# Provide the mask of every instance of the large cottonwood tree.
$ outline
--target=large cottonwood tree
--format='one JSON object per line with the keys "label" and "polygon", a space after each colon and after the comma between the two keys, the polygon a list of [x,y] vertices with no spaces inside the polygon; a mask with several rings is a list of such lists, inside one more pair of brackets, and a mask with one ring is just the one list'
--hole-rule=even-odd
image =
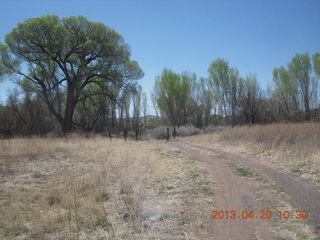
{"label": "large cottonwood tree", "polygon": [[70,17],[60,19],[56,16],[45,16],[37,18],[32,18],[21,23],[6,36],[4,44],[0,44],[1,74],[13,74],[17,76],[23,87],[38,94],[47,105],[50,111],[59,122],[64,133],[71,132],[73,125],[73,116],[77,104],[84,99],[88,98],[88,94],[93,94],[89,91],[85,91],[89,86],[96,85],[101,88],[103,93],[113,100],[117,99],[108,88],[112,86],[130,91],[135,87],[136,81],[143,76],[143,72],[135,61],[130,60],[130,48],[124,41],[121,35],[103,24],[89,21],[84,17]]}

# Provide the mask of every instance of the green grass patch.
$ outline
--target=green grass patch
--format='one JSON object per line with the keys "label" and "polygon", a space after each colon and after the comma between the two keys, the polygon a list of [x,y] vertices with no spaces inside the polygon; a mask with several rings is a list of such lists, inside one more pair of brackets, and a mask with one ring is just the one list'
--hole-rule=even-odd
{"label": "green grass patch", "polygon": [[228,164],[232,169],[235,174],[246,177],[251,178],[252,178],[259,181],[264,184],[264,185],[272,188],[278,192],[279,194],[283,194],[283,190],[271,179],[268,177],[264,175],[260,174],[254,170],[246,166],[232,162],[229,162]]}
{"label": "green grass patch", "polygon": [[218,155],[217,157],[224,160],[228,160],[228,158],[223,155]]}
{"label": "green grass patch", "polygon": [[236,173],[238,175],[247,177],[251,178],[255,178],[259,176],[259,174],[253,170],[245,166],[238,164],[236,164],[232,162],[231,161],[228,165],[231,167],[235,174]]}
{"label": "green grass patch", "polygon": [[303,174],[303,170],[298,168],[294,168],[290,170],[291,172],[297,174],[302,175]]}
{"label": "green grass patch", "polygon": [[243,176],[252,178],[256,177],[255,176],[254,170],[253,172],[251,169],[244,167],[237,167],[236,170],[237,174]]}
{"label": "green grass patch", "polygon": [[296,174],[301,175],[305,172],[304,169],[304,168],[308,166],[309,165],[305,162],[303,163],[301,163],[297,165],[297,167],[290,169],[291,172]]}
{"label": "green grass patch", "polygon": [[187,220],[183,219],[180,219],[177,223],[178,226],[180,226],[184,225],[188,223]]}

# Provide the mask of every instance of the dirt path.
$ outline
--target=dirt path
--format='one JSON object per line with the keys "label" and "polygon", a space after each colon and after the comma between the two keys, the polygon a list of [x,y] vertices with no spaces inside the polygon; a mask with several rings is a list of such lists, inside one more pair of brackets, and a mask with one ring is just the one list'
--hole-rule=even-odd
{"label": "dirt path", "polygon": [[[225,196],[223,196],[224,193],[219,194],[220,200],[216,201],[226,202],[226,199],[231,199],[232,203],[229,204],[231,208],[236,205],[238,200],[238,208],[240,201],[239,196],[244,196],[248,187],[235,176],[226,169],[227,167],[223,165],[222,161],[214,161],[215,159],[206,155],[201,151],[208,151],[219,155],[231,161],[245,165],[253,169],[259,173],[269,176],[281,189],[287,193],[289,197],[289,202],[297,209],[309,210],[309,219],[316,229],[316,233],[320,236],[320,189],[306,181],[290,173],[279,172],[278,170],[273,169],[258,162],[253,159],[221,150],[216,148],[187,143],[174,143],[174,145],[184,150],[200,160],[206,161],[208,165],[208,170],[217,175],[218,178],[221,183],[222,191],[227,191]],[[226,209],[226,203],[222,203],[222,206]],[[236,227],[243,227],[240,222]],[[254,192],[254,189],[249,189],[249,192]],[[254,200],[254,194],[249,194]],[[253,224],[254,228],[257,222],[256,220]],[[237,238],[240,239],[247,239],[245,238]],[[247,235],[249,233],[242,233]]]}
{"label": "dirt path", "polygon": [[[248,179],[235,175],[228,165],[216,157],[210,156],[207,151],[204,151],[196,147],[182,143],[172,143],[178,148],[190,154],[193,158],[203,162],[207,165],[208,172],[213,179],[216,187],[215,198],[215,204],[216,210],[230,211],[235,210],[238,216],[244,210],[254,210],[254,212],[259,212],[262,208],[262,201],[258,199],[256,192],[258,191],[257,186],[249,183]],[[245,240],[256,240],[261,239],[265,240],[274,239],[268,229],[268,221],[257,219],[249,219],[245,220],[241,219],[224,219],[222,220],[212,220],[212,239]]]}

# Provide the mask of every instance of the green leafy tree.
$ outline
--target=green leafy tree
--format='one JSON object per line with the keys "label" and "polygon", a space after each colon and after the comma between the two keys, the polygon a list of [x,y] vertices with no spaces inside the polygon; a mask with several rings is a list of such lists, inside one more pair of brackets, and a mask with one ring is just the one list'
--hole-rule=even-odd
{"label": "green leafy tree", "polygon": [[293,120],[293,119],[290,119],[290,116],[294,116],[292,117],[295,118],[296,113],[299,111],[298,96],[298,91],[296,82],[291,76],[289,71],[282,66],[273,70],[273,80],[276,86],[276,88],[273,94],[273,98],[277,99],[278,104],[280,109],[281,109],[280,113],[286,121]]}
{"label": "green leafy tree", "polygon": [[214,97],[213,93],[210,89],[210,80],[207,78],[200,78],[198,89],[199,98],[200,102],[199,103],[201,107],[203,110],[204,125],[208,126],[210,124],[211,118],[211,112],[213,107],[214,101]]}
{"label": "green leafy tree", "polygon": [[217,59],[211,64],[208,70],[211,83],[213,90],[218,102],[222,106],[224,110],[224,114],[226,117],[231,116],[233,127],[236,123],[238,100],[241,95],[242,88],[243,84],[238,71],[236,68],[231,68],[226,60],[222,59]]}
{"label": "green leafy tree", "polygon": [[[72,17],[60,19],[56,16],[46,16],[27,20],[16,27],[5,37],[5,44],[0,44],[0,57],[2,64],[2,74],[12,74],[19,76],[21,80],[28,81],[28,90],[35,92],[44,100],[50,111],[59,122],[64,133],[71,131],[73,126],[73,117],[76,106],[79,102],[88,97],[86,89],[91,84],[95,84],[104,89],[104,93],[108,95],[111,99],[115,99],[113,92],[108,90],[110,85],[114,85],[122,89],[133,90],[136,81],[142,77],[143,73],[136,62],[130,60],[130,50],[120,34],[101,23],[92,22],[83,17]],[[61,103],[58,107],[56,103],[59,94],[64,94],[65,98],[60,98]]]}
{"label": "green leafy tree", "polygon": [[288,66],[288,70],[293,80],[297,85],[298,93],[300,98],[301,104],[303,107],[305,114],[305,120],[309,121],[310,119],[311,121],[311,112],[310,114],[311,101],[313,97],[314,81],[311,76],[312,68],[311,62],[309,54],[305,53],[307,54],[298,54],[294,57],[292,59]]}
{"label": "green leafy tree", "polygon": [[313,66],[314,70],[319,77],[320,75],[320,52],[318,52],[314,54],[313,59]]}
{"label": "green leafy tree", "polygon": [[196,80],[196,76],[192,74],[185,73],[180,75],[168,69],[164,69],[161,75],[156,77],[153,94],[158,107],[162,116],[166,117],[172,125],[177,126],[183,125],[188,123],[191,110],[190,107],[193,105],[192,90]]}

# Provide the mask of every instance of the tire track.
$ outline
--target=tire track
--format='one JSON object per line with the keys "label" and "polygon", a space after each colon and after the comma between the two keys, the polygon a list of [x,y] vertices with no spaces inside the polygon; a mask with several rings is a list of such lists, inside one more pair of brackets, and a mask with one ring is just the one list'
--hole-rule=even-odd
{"label": "tire track", "polygon": [[220,155],[228,159],[239,163],[247,166],[258,172],[266,175],[272,179],[281,189],[289,195],[289,202],[298,209],[308,210],[309,214],[309,220],[311,224],[315,227],[315,232],[320,240],[320,188],[313,184],[303,179],[297,177],[296,175],[279,171],[260,163],[253,159],[221,150],[216,148],[187,143],[183,143],[187,146],[196,149],[209,151]]}
{"label": "tire track", "polygon": [[[172,144],[192,156],[192,158],[205,163],[210,177],[214,180],[216,188],[215,195],[215,210],[235,210],[238,216],[244,210],[253,210],[254,212],[258,212],[262,209],[263,205],[262,201],[258,199],[256,193],[258,189],[246,179],[233,173],[229,166],[225,162],[216,157],[208,155],[207,150],[202,150],[196,147],[177,142]],[[211,221],[212,233],[214,234],[211,239],[217,239],[222,240],[226,239],[231,240],[266,240],[273,239],[273,234],[269,232],[268,221],[257,219],[216,219]]]}

